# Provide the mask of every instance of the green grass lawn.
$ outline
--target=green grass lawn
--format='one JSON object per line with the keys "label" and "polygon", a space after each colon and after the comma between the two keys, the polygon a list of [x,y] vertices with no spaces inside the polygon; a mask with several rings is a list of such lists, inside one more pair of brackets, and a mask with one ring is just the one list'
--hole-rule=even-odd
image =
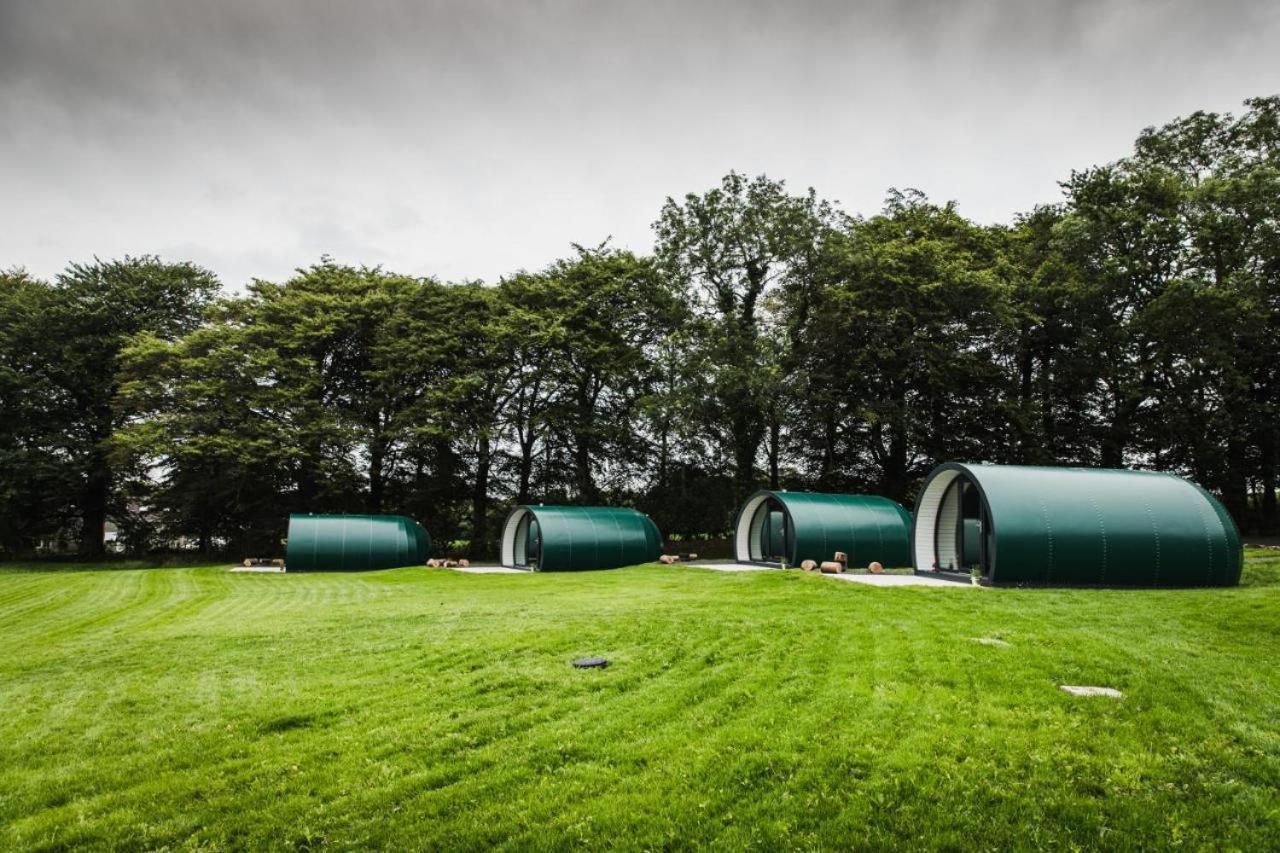
{"label": "green grass lawn", "polygon": [[[434,848],[687,847],[1194,848],[1263,850],[1280,844],[1280,551],[1252,551],[1239,590],[1166,591],[873,588],[797,572],[727,573],[651,566],[579,575],[465,575],[443,570],[407,569],[360,575],[249,575],[208,568],[90,570],[52,567],[0,569],[0,845],[9,848]],[[1056,689],[1061,683],[1116,686],[1125,699],[1075,698]],[[614,660],[605,671],[574,671],[569,660],[592,653]]]}

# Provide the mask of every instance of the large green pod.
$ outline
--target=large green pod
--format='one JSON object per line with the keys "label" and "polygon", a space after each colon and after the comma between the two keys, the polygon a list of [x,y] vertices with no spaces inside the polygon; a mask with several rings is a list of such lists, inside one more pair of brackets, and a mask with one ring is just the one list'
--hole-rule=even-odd
{"label": "large green pod", "polygon": [[911,565],[910,542],[911,519],[905,509],[894,501],[878,496],[775,491],[760,491],[750,497],[739,511],[735,525],[734,545],[736,560],[777,565],[784,558],[792,567],[807,559],[819,562],[833,559],[836,551],[847,553],[850,566],[859,567],[877,561],[888,567]]}
{"label": "large green pod", "polygon": [[430,549],[430,537],[426,530],[414,520],[402,516],[384,515],[336,515],[292,514],[289,521],[286,555],[287,571],[352,571],[384,569],[424,564]]}
{"label": "large green pod", "polygon": [[914,565],[917,571],[969,573],[976,567],[987,584],[1134,586],[1226,586],[1239,584],[1243,555],[1239,533],[1223,505],[1196,484],[1169,474],[1128,470],[984,465],[945,463],[929,474],[917,501],[913,534]]}
{"label": "large green pod", "polygon": [[503,527],[501,558],[503,565],[542,571],[569,571],[614,568],[654,561],[661,554],[662,540],[656,525],[648,516],[630,508],[561,506],[516,506],[509,514]]}

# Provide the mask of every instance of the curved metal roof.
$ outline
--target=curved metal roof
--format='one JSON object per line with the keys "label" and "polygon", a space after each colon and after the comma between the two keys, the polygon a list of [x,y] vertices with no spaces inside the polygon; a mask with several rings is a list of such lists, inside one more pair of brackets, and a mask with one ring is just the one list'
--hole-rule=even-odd
{"label": "curved metal roof", "polygon": [[750,522],[755,510],[766,500],[772,498],[780,503],[790,520],[793,533],[788,560],[791,566],[808,559],[818,561],[831,560],[836,551],[847,553],[850,567],[863,567],[876,560],[887,567],[911,565],[909,540],[911,517],[904,508],[892,500],[880,496],[763,490],[751,496],[739,511],[735,524],[735,556],[740,561],[750,561]]}
{"label": "curved metal roof", "polygon": [[292,514],[289,519],[286,554],[286,568],[290,571],[350,571],[382,569],[424,564],[430,549],[430,536],[418,522],[403,516],[389,515],[348,515]]}
{"label": "curved metal roof", "polygon": [[646,515],[630,508],[550,505],[522,505],[514,507],[503,526],[501,553],[503,565],[515,565],[515,530],[524,515],[529,514],[536,518],[541,539],[541,552],[538,571],[570,571],[614,568],[655,561],[661,552],[662,538],[654,522]]}
{"label": "curved metal roof", "polygon": [[950,462],[936,467],[926,480],[917,503],[912,537],[914,564],[918,571],[932,566],[941,500],[949,483],[964,475],[975,485],[990,519],[989,581],[1002,584],[1165,586],[1221,586],[1238,584],[1243,560],[1240,536],[1225,507],[1198,485],[1170,474],[1132,470],[966,464]]}

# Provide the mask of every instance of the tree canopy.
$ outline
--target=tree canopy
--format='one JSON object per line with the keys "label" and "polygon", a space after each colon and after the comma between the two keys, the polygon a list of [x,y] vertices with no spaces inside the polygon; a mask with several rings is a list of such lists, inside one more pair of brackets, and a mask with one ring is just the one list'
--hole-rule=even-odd
{"label": "tree canopy", "polygon": [[1141,132],[1131,155],[1065,176],[1062,197],[999,225],[982,225],[912,189],[891,189],[882,210],[864,218],[773,178],[730,172],[715,186],[665,201],[657,214],[651,257],[609,245],[577,247],[543,269],[516,271],[494,284],[445,282],[322,258],[283,281],[256,281],[227,294],[207,269],[148,256],[73,264],[50,282],[16,269],[0,274],[0,554],[74,550],[99,555],[108,521],[129,551],[176,547],[251,553],[277,552],[289,511],[396,512],[423,520],[441,548],[492,556],[497,521],[511,502],[633,503],[651,513],[664,531],[685,536],[724,534],[741,497],[759,486],[871,492],[910,502],[926,471],[942,460],[1147,467],[1184,474],[1218,494],[1244,531],[1278,533],[1276,473],[1280,448],[1280,97],[1250,99],[1240,115],[1201,112]]}

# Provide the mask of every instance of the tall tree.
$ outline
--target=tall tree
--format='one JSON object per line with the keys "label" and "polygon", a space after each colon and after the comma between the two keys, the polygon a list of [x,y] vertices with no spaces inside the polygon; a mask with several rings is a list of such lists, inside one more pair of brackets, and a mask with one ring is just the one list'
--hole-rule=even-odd
{"label": "tall tree", "polygon": [[73,520],[78,475],[69,427],[76,414],[70,395],[55,379],[58,341],[46,321],[55,294],[48,284],[17,270],[0,274],[0,551],[28,552],[42,539],[61,533]]}
{"label": "tall tree", "polygon": [[[1177,221],[1185,236],[1180,246],[1181,278],[1169,286],[1166,304],[1153,320],[1151,335],[1162,358],[1160,383],[1149,410],[1151,431],[1149,452],[1164,454],[1169,465],[1186,470],[1221,493],[1230,512],[1251,527],[1276,528],[1277,407],[1280,402],[1276,363],[1280,360],[1280,228],[1280,97],[1251,99],[1243,116],[1199,112],[1142,133],[1132,160],[1138,167],[1169,174],[1182,188]],[[1256,512],[1249,511],[1250,479],[1259,483]],[[1202,404],[1198,413],[1186,408]]]}
{"label": "tall tree", "polygon": [[80,552],[91,557],[104,551],[104,526],[110,512],[126,510],[114,489],[116,471],[110,466],[108,440],[130,415],[112,405],[118,390],[119,355],[133,336],[144,333],[171,340],[197,327],[204,308],[219,290],[215,275],[191,263],[166,263],[152,256],[72,265],[54,281],[42,313],[33,319],[42,331],[48,362],[48,379],[71,408],[63,425],[66,456],[77,472],[74,494],[67,496],[80,520]]}
{"label": "tall tree", "polygon": [[154,486],[147,498],[151,510],[160,518],[162,537],[171,541],[191,537],[201,552],[210,552],[220,543],[242,554],[271,555],[278,547],[295,487],[290,472],[297,456],[295,432],[288,414],[292,389],[275,378],[267,333],[252,323],[254,305],[252,297],[227,300],[210,308],[205,325],[174,341],[147,334],[137,336],[121,356],[119,406],[132,415],[112,438],[112,458],[120,468],[152,472]]}
{"label": "tall tree", "polygon": [[770,349],[762,345],[766,321],[763,302],[769,290],[800,273],[812,255],[813,236],[820,231],[818,225],[834,216],[829,205],[818,200],[813,189],[802,195],[789,195],[783,183],[763,176],[751,179],[732,171],[712,191],[686,195],[681,203],[668,198],[655,225],[658,258],[674,281],[683,287],[708,323],[704,342],[712,368],[711,395],[706,401],[705,422],[710,425],[724,424],[733,468],[735,502],[756,485],[756,462],[761,444],[768,431],[772,401],[760,382],[768,377]]}
{"label": "tall tree", "polygon": [[1070,224],[1063,206],[1043,206],[1020,218],[1004,235],[1012,315],[1004,353],[1012,383],[1010,455],[1014,461],[1031,464],[1098,464],[1093,400],[1100,370],[1100,355],[1093,345],[1099,313],[1106,310],[1097,292],[1063,250],[1062,229]]}
{"label": "tall tree", "polygon": [[950,458],[1005,460],[1007,377],[997,352],[1008,323],[1007,289],[1000,273],[1000,235],[961,218],[952,205],[935,206],[917,192],[894,192],[882,215],[851,224],[828,243],[824,269],[825,286],[816,292],[812,319],[805,333],[807,387],[814,413],[811,446],[819,447],[819,480],[829,487],[867,487],[898,500],[908,500],[918,479],[935,463]]}

